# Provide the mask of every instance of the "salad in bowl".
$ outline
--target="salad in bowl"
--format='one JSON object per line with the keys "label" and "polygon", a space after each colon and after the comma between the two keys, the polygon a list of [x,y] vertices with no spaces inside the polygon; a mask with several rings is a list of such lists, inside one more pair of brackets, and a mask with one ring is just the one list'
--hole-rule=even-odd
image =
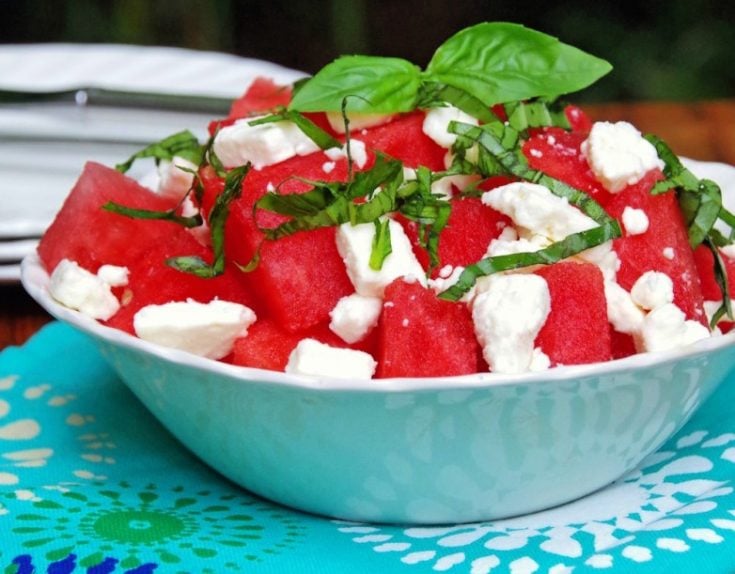
{"label": "salad in bowl", "polygon": [[[608,63],[539,32],[511,23],[483,23],[464,30],[442,43],[424,70],[403,59],[346,55],[291,87],[256,78],[225,118],[212,120],[207,143],[184,131],[149,146],[115,168],[89,163],[22,273],[25,286],[50,312],[92,334],[127,384],[182,442],[223,474],[259,494],[302,509],[349,519],[428,523],[489,519],[537,510],[581,496],[621,476],[675,432],[726,375],[734,355],[730,282],[735,281],[734,215],[725,208],[718,183],[696,177],[663,141],[624,122],[595,122],[559,97],[584,88],[611,70]],[[136,161],[154,161],[155,169],[140,182],[124,175]]]}

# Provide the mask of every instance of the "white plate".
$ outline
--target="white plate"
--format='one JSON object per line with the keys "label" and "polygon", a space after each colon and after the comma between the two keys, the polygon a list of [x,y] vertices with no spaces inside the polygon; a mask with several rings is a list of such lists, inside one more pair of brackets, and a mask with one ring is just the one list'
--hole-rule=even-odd
{"label": "white plate", "polygon": [[[4,205],[0,211],[0,239],[31,237],[42,234],[60,207],[86,161],[93,160],[109,166],[125,159],[146,144],[187,128],[204,138],[211,114],[106,108],[82,108],[56,104],[32,105],[24,104],[0,106],[0,196]],[[304,74],[267,62],[218,53],[169,48],[111,45],[42,44],[0,46],[0,90],[37,91],[72,90],[81,87],[93,87],[133,92],[147,92],[237,98],[256,76],[267,76],[279,83],[291,83]],[[0,269],[0,281],[17,280],[19,273]],[[10,134],[34,135],[33,142]]]}

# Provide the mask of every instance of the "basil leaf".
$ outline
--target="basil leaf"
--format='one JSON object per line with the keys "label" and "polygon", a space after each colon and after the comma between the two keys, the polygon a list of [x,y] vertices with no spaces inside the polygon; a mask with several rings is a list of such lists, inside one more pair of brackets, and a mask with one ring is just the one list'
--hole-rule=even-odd
{"label": "basil leaf", "polygon": [[186,217],[176,214],[176,208],[168,211],[157,211],[131,208],[109,201],[102,206],[104,210],[121,215],[136,219],[160,220],[169,221],[183,226],[187,228],[197,227],[203,223],[202,217],[198,214]]}
{"label": "basil leaf", "polygon": [[535,265],[548,265],[562,260],[615,238],[619,230],[608,224],[604,224],[599,227],[569,235],[564,239],[536,252],[528,252],[490,257],[468,266],[463,270],[456,283],[446,290],[439,294],[439,298],[454,301],[458,300],[473,287],[478,278],[500,272],[512,270]]}
{"label": "basil leaf", "polygon": [[723,294],[722,303],[711,319],[710,328],[714,328],[722,317],[726,315],[731,319],[734,319],[732,305],[731,301],[727,268],[723,260],[719,251],[716,246],[712,241],[706,240],[705,244],[712,253],[714,258],[714,271],[715,279],[722,294]]}
{"label": "basil leaf", "polygon": [[655,184],[651,191],[654,195],[666,192],[672,189],[676,189],[680,209],[688,227],[688,236],[691,247],[695,248],[710,236],[718,219],[723,219],[732,229],[735,217],[723,207],[722,202],[721,190],[715,182],[705,179],[700,180],[682,164],[680,160],[664,141],[654,135],[646,134],[645,138],[654,145],[659,156],[664,162],[664,172],[666,179]]}
{"label": "basil leaf", "polygon": [[[607,225],[612,231],[617,229],[615,237],[622,235],[618,223],[609,216],[602,206],[586,193],[541,172],[530,168],[519,146],[519,133],[511,127],[498,122],[481,126],[476,126],[451,121],[448,131],[479,145],[481,150],[491,155],[493,160],[491,163],[492,173],[483,175],[497,175],[497,163],[505,169],[506,173],[527,181],[543,185],[556,195],[565,198],[596,222],[602,225]],[[463,147],[468,147],[466,142]]]}
{"label": "basil leaf", "polygon": [[369,260],[369,267],[378,272],[382,267],[385,260],[392,252],[391,238],[390,233],[390,220],[386,218],[384,219],[377,219],[374,221],[375,231],[371,247],[371,254]]}
{"label": "basil leaf", "polygon": [[303,112],[328,111],[340,111],[344,99],[348,97],[347,110],[353,112],[388,113],[405,112],[414,109],[421,81],[420,69],[405,59],[370,56],[343,56],[329,64],[301,86],[294,95],[288,109]]}
{"label": "basil leaf", "polygon": [[570,125],[563,108],[556,108],[541,100],[526,102],[521,101],[506,103],[504,107],[508,118],[508,122],[511,127],[520,132],[524,132],[530,128],[552,126],[561,127],[565,129],[570,129]]}
{"label": "basil leaf", "polygon": [[242,183],[250,169],[250,163],[230,170],[226,175],[224,189],[217,197],[208,218],[211,235],[211,240],[214,256],[212,264],[208,264],[196,256],[186,256],[169,258],[166,263],[173,268],[204,278],[211,278],[223,274],[225,267],[225,224],[229,214],[231,203],[240,197],[242,193]]}
{"label": "basil leaf", "polygon": [[467,92],[456,87],[435,82],[424,82],[422,86],[417,107],[422,108],[427,108],[434,107],[448,103],[483,122],[497,121],[498,117],[481,101]]}
{"label": "basil leaf", "polygon": [[194,134],[187,130],[169,136],[158,142],[153,143],[144,148],[132,156],[126,161],[115,166],[118,171],[125,173],[130,169],[136,160],[146,158],[155,158],[157,162],[162,160],[171,161],[177,156],[192,162],[193,164],[198,165],[201,163],[203,155],[203,147],[199,142]]}
{"label": "basil leaf", "polygon": [[478,24],[459,32],[444,42],[437,50],[428,65],[423,78],[428,81],[434,81],[456,87],[470,94],[488,106],[509,101],[523,100],[539,96],[556,96],[576,91],[589,86],[612,69],[609,63],[564,43],[553,37],[513,23],[498,22]]}

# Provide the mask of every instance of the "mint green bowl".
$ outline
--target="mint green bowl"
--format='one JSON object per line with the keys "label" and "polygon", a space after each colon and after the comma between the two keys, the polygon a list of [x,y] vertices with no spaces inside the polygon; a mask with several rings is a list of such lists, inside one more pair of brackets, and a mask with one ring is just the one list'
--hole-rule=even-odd
{"label": "mint green bowl", "polygon": [[35,254],[27,257],[22,264],[22,281],[27,291],[51,314],[90,335],[121,378],[168,430],[207,464],[246,489],[264,497],[301,510],[349,520],[396,523],[429,524],[490,520],[537,511],[587,495],[624,475],[677,431],[726,376],[735,360],[735,334],[716,337],[673,351],[643,354],[607,363],[559,368],[531,374],[507,376],[487,373],[461,377],[366,380],[314,378],[228,365],[143,341],[54,303],[47,292],[48,277]]}

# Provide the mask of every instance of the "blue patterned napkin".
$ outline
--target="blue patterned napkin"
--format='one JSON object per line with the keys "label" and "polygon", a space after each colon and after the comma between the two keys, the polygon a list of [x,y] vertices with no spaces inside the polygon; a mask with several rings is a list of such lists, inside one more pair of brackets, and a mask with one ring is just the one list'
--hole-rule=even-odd
{"label": "blue patterned napkin", "polygon": [[495,522],[429,528],[354,524],[303,514],[250,495],[203,465],[169,435],[115,376],[87,337],[64,325],[53,322],[22,347],[0,352],[0,574],[48,574],[289,572],[294,573],[510,573],[515,574],[589,572],[693,572],[726,573],[735,572],[735,379],[730,378],[680,433],[634,471],[606,489],[568,505],[531,515]]}

